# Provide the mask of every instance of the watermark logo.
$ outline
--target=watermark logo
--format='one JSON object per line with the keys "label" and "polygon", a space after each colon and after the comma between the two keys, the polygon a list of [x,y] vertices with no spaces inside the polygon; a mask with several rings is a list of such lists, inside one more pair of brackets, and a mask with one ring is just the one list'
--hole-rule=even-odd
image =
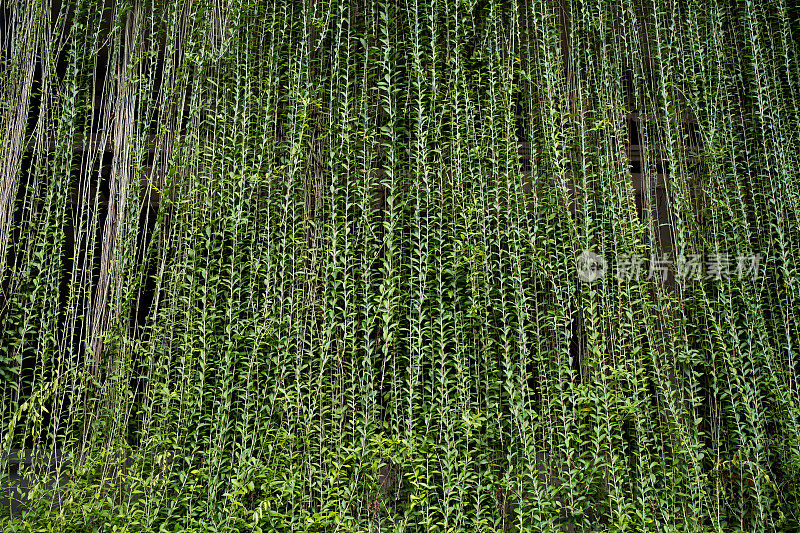
{"label": "watermark logo", "polygon": [[576,266],[579,279],[584,282],[592,282],[605,276],[607,265],[606,260],[601,256],[585,249],[576,259]]}
{"label": "watermark logo", "polygon": [[[763,258],[762,254],[739,254],[735,256],[723,253],[714,253],[704,257],[700,254],[680,255],[673,259],[666,254],[652,255],[648,258],[634,254],[621,254],[612,258],[614,268],[613,272],[616,277],[623,280],[660,279],[663,284],[671,272],[677,280],[693,279],[697,280],[704,279],[721,280],[735,278],[742,279],[746,278],[757,279]],[[577,257],[576,266],[578,278],[583,282],[590,283],[603,278],[609,270],[608,263],[605,258],[591,251],[585,250]]]}

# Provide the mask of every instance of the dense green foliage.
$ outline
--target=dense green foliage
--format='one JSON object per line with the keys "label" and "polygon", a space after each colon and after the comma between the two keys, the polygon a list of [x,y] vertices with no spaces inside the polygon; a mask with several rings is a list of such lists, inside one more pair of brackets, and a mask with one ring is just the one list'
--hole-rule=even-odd
{"label": "dense green foliage", "polygon": [[[0,482],[11,473],[10,449],[59,450],[57,469],[19,467],[30,484],[25,514],[0,517],[0,528],[12,531],[772,531],[800,528],[800,397],[798,387],[800,208],[800,62],[797,42],[799,12],[783,0],[461,1],[425,0],[119,0],[102,10],[96,0],[12,0],[4,11],[0,159],[0,391]],[[759,276],[649,277],[612,275],[624,255],[763,255]],[[588,284],[578,278],[575,260],[586,249],[608,259],[608,275]]]}

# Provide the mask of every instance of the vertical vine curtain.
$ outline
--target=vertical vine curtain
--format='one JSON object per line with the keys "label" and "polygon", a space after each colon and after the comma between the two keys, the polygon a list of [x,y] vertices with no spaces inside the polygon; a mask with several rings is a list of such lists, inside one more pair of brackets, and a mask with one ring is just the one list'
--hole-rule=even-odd
{"label": "vertical vine curtain", "polygon": [[[12,0],[2,8],[2,143],[0,143],[0,479],[18,508],[2,507],[1,526],[8,531],[790,531],[799,526],[800,434],[798,431],[800,74],[797,39],[800,11],[784,0]],[[760,258],[760,269],[742,271],[741,257]],[[689,256],[697,268],[691,277],[679,268]],[[26,485],[13,496],[12,469]],[[589,275],[575,258],[594,258]],[[13,463],[27,452],[38,460]]]}

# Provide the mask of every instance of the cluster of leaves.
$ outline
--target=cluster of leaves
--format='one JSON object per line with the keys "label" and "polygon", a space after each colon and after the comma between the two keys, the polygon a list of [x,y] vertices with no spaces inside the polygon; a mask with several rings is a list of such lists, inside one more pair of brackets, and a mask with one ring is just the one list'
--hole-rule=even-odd
{"label": "cluster of leaves", "polygon": [[[58,467],[20,469],[29,504],[21,516],[0,516],[0,527],[10,531],[734,531],[793,530],[800,519],[800,396],[798,387],[800,202],[800,60],[793,14],[783,0],[616,2],[370,0],[142,0],[117,2],[12,0],[2,19],[0,195],[0,421],[0,486],[12,485],[13,449],[58,451]],[[592,249],[614,262],[625,255],[763,254],[760,277],[610,276],[586,284],[577,277],[575,256]]]}

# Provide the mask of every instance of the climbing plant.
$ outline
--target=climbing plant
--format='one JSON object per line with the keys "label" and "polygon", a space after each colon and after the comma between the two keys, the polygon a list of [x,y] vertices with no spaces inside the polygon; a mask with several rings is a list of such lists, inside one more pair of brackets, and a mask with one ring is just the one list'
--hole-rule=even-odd
{"label": "climbing plant", "polygon": [[117,2],[12,0],[2,7],[0,142],[0,479],[8,504],[0,507],[0,526],[8,531],[790,531],[800,528],[800,398],[798,387],[800,208],[800,10],[786,0],[583,0],[401,0],[122,0]]}

